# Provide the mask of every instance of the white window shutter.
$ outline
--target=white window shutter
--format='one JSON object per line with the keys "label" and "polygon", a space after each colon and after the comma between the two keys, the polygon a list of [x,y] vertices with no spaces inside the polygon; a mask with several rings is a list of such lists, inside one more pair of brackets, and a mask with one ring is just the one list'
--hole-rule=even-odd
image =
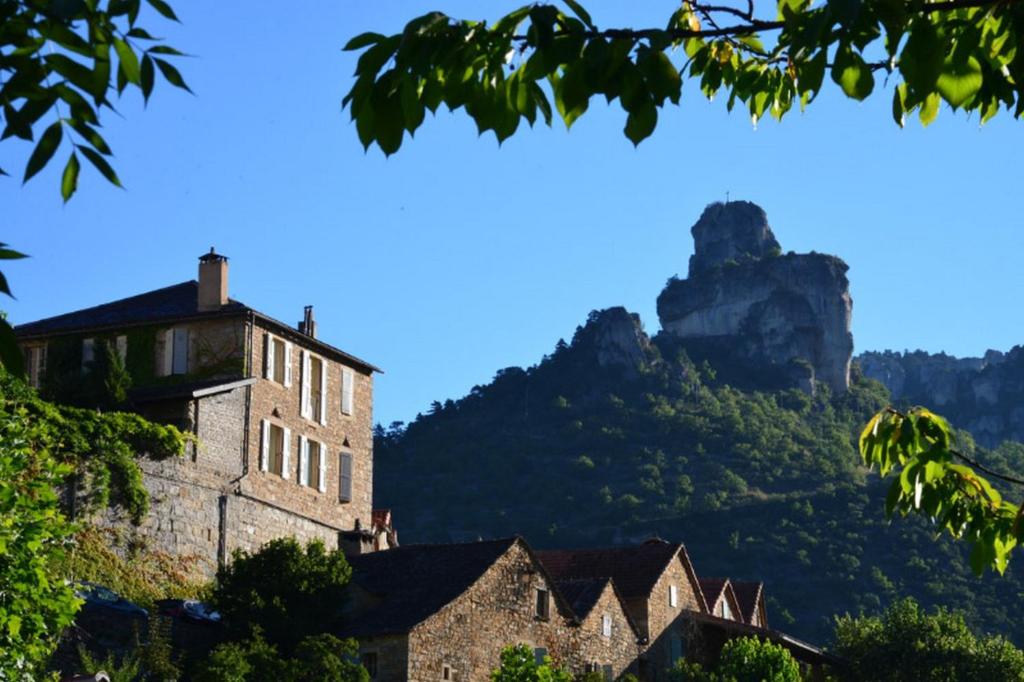
{"label": "white window shutter", "polygon": [[172,372],[173,361],[174,337],[174,329],[167,329],[162,332],[163,340],[163,353],[160,362],[158,374],[161,376],[169,376]]}
{"label": "white window shutter", "polygon": [[300,459],[299,468],[299,483],[307,487],[309,483],[309,440],[304,436],[300,436],[299,442],[300,444],[300,451],[299,455]]}
{"label": "white window shutter", "polygon": [[351,415],[353,411],[354,377],[353,372],[350,368],[343,368],[342,373],[342,385],[341,408],[342,414]]}
{"label": "white window shutter", "polygon": [[301,401],[300,410],[302,417],[311,418],[311,386],[310,377],[311,373],[309,355],[308,351],[303,349],[301,355]]}
{"label": "white window shutter", "polygon": [[322,425],[326,425],[327,421],[327,398],[328,364],[326,359],[321,359],[320,409],[319,421]]}
{"label": "white window shutter", "polygon": [[272,380],[274,376],[274,364],[273,339],[269,333],[264,333],[264,378]]}
{"label": "white window shutter", "polygon": [[261,422],[261,434],[262,432],[260,455],[260,470],[266,472],[269,468],[270,430],[270,423],[264,418]]}
{"label": "white window shutter", "polygon": [[284,433],[282,453],[282,478],[287,479],[290,477],[290,446],[291,432],[289,428],[284,428]]}
{"label": "white window shutter", "polygon": [[326,492],[326,478],[327,460],[328,454],[325,445],[321,443],[320,447],[319,462],[319,482],[318,489],[321,493]]}
{"label": "white window shutter", "polygon": [[284,363],[285,361],[284,376],[284,386],[289,388],[292,384],[292,342],[285,342]]}

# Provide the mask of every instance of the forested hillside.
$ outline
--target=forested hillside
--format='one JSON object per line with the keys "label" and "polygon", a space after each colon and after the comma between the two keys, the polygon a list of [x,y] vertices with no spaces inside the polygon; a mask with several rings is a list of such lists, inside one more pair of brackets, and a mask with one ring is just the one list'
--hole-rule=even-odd
{"label": "forested hillside", "polygon": [[[663,334],[648,340],[635,317],[618,308],[592,314],[570,344],[560,343],[534,367],[501,369],[490,384],[476,387],[462,399],[439,404],[410,424],[377,429],[375,475],[376,505],[393,508],[403,543],[472,539],[520,533],[538,547],[601,545],[637,541],[653,535],[685,542],[700,574],[766,581],[770,624],[821,643],[828,636],[833,613],[876,612],[898,595],[913,595],[925,604],[943,604],[964,610],[973,627],[1024,641],[1024,624],[1013,608],[1024,590],[1023,569],[1013,563],[1005,576],[973,577],[961,547],[945,539],[936,540],[924,523],[905,518],[887,524],[883,516],[884,484],[860,465],[853,439],[867,419],[890,399],[884,385],[863,378],[855,365],[849,393],[834,395],[822,385],[813,397],[795,389],[767,392],[738,388],[737,374],[717,365],[714,355]],[[1024,445],[1004,444],[998,450],[975,452],[996,469],[1024,471]],[[964,433],[961,449],[975,451],[973,441]]]}

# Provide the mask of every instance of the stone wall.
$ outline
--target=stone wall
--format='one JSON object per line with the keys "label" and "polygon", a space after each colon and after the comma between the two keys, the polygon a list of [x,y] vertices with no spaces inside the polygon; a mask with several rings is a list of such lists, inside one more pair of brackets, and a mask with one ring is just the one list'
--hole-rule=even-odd
{"label": "stone wall", "polygon": [[[642,657],[644,661],[645,678],[653,682],[660,682],[667,679],[666,672],[672,664],[672,639],[677,636],[683,644],[683,650],[690,634],[685,630],[686,620],[684,616],[687,611],[703,612],[704,608],[701,597],[697,593],[681,559],[677,558],[672,562],[659,579],[652,590],[646,606],[649,643]],[[670,587],[673,585],[677,587],[678,598],[676,607],[670,605]]]}
{"label": "stone wall", "polygon": [[545,648],[554,661],[580,671],[582,663],[574,650],[577,635],[572,613],[551,594],[550,619],[542,620],[535,616],[535,589],[540,588],[552,589],[522,544],[517,542],[465,593],[412,630],[409,635],[409,665],[407,678],[378,678],[421,682],[441,680],[444,665],[449,665],[457,682],[472,682],[489,679],[490,671],[499,666],[502,648],[524,642],[532,649]]}
{"label": "stone wall", "polygon": [[[353,415],[344,415],[341,411],[342,364],[320,354],[310,345],[307,349],[327,363],[326,424],[320,424],[318,419],[307,419],[301,415],[301,340],[298,335],[283,337],[292,343],[290,388],[262,377],[266,342],[278,331],[257,322],[253,330],[251,366],[258,379],[252,390],[247,460],[248,473],[240,487],[245,494],[295,511],[304,516],[340,530],[351,530],[357,522],[364,528],[370,528],[372,504],[372,376],[370,372],[353,367],[354,387]],[[291,430],[289,479],[260,469],[261,424],[263,418]],[[325,492],[298,484],[299,435],[324,443],[328,451]],[[340,480],[340,452],[352,453],[352,501],[339,502]]]}
{"label": "stone wall", "polygon": [[[588,665],[597,666],[596,670],[603,671],[605,666],[611,666],[612,679],[617,679],[627,672],[637,673],[636,664],[640,649],[637,633],[631,625],[622,603],[614,589],[608,584],[587,616],[576,630],[574,648],[574,672],[586,670]],[[611,616],[612,623],[611,637],[605,637],[603,633],[603,615]]]}

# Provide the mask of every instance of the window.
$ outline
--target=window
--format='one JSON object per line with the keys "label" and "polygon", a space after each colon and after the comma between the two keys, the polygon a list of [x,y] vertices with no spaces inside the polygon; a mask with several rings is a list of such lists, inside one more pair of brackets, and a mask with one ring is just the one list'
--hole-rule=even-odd
{"label": "window", "polygon": [[353,458],[351,453],[343,452],[339,454],[339,501],[345,503],[352,501],[352,474]]}
{"label": "window", "polygon": [[670,638],[670,663],[673,665],[679,660],[683,658],[685,654],[685,650],[683,645],[683,641],[680,635],[673,633]]}
{"label": "window", "polygon": [[604,678],[608,682],[613,682],[614,679],[613,666],[609,664],[602,665],[602,670]]}
{"label": "window", "polygon": [[454,672],[450,665],[446,664],[443,664],[442,669],[442,674],[441,679],[447,681],[454,680]]}
{"label": "window", "polygon": [[314,487],[321,492],[326,491],[326,468],[327,456],[326,449],[322,443],[300,436],[300,456],[299,481],[301,485]]}
{"label": "window", "polygon": [[91,338],[87,338],[82,340],[81,367],[83,372],[90,371],[95,360],[95,339]]}
{"label": "window", "polygon": [[187,328],[175,328],[173,331],[173,353],[172,374],[186,374],[188,371],[188,357],[189,333]]}
{"label": "window", "polygon": [[352,415],[354,411],[354,372],[349,368],[342,368],[342,375],[341,413],[348,415]]}
{"label": "window", "polygon": [[548,655],[548,653],[546,648],[539,647],[534,649],[535,663],[538,665],[543,665]]}
{"label": "window", "polygon": [[115,340],[115,347],[116,353],[123,366],[126,363],[127,359],[127,339],[126,335],[118,335]]}
{"label": "window", "polygon": [[722,617],[730,620],[734,619],[733,614],[726,599],[723,599],[722,604]]}
{"label": "window", "polygon": [[368,671],[370,679],[375,679],[377,676],[377,652],[368,652],[363,654],[362,655],[360,661],[362,666]]}
{"label": "window", "polygon": [[266,333],[264,351],[264,378],[275,382],[287,387],[291,387],[291,350],[292,344]]}
{"label": "window", "polygon": [[543,588],[537,588],[536,591],[535,610],[535,614],[537,618],[545,620],[549,618],[550,595],[549,591]]}
{"label": "window", "polygon": [[669,605],[674,608],[678,606],[678,590],[676,585],[669,585]]}
{"label": "window", "polygon": [[289,429],[272,423],[267,420],[262,420],[261,426],[262,430],[261,453],[261,470],[279,475],[286,479],[289,478],[290,443],[291,433]]}
{"label": "window", "polygon": [[39,388],[45,377],[46,372],[47,352],[47,345],[43,345],[29,346],[24,349],[26,370],[29,377],[29,382],[32,387]]}
{"label": "window", "polygon": [[607,638],[610,638],[612,634],[612,617],[608,614],[604,614],[602,617],[602,635]]}
{"label": "window", "polygon": [[308,419],[315,420],[322,424],[326,424],[326,413],[327,363],[320,358],[312,355],[307,351],[302,350],[302,379],[301,412],[302,416]]}

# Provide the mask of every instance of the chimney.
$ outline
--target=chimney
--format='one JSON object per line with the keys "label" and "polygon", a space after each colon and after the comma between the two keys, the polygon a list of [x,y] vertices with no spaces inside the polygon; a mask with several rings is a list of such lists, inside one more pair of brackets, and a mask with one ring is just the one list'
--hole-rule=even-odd
{"label": "chimney", "polygon": [[217,310],[228,302],[228,258],[215,252],[212,246],[209,252],[199,257],[198,292],[198,310],[203,311]]}
{"label": "chimney", "polygon": [[304,306],[304,319],[298,323],[298,328],[299,332],[316,339],[317,326],[313,316],[313,306]]}

